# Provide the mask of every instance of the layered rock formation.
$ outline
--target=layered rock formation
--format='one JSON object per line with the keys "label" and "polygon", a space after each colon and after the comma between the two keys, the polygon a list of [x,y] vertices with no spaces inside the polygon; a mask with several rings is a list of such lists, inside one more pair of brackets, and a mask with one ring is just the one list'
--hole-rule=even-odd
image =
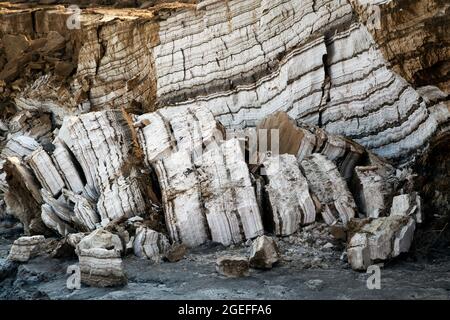
{"label": "layered rock formation", "polygon": [[93,286],[106,287],[111,286],[124,285],[127,281],[126,276],[122,268],[122,263],[121,254],[123,250],[122,242],[119,237],[102,229],[98,229],[91,234],[83,238],[78,244],[76,248],[76,252],[79,258],[79,262],[81,274],[81,282]]}
{"label": "layered rock formation", "polygon": [[[409,250],[416,225],[425,219],[420,189],[413,182],[417,159],[434,159],[430,154],[435,147],[448,145],[449,105],[448,68],[450,53],[448,37],[449,5],[440,0],[376,1],[370,6],[363,0],[282,0],[268,1],[246,0],[158,1],[149,3],[117,1],[117,5],[130,8],[84,7],[84,1],[54,1],[83,5],[82,11],[73,12],[60,5],[0,4],[0,189],[6,212],[21,220],[26,234],[58,237],[77,247],[83,283],[105,287],[127,282],[121,266],[121,255],[133,251],[137,256],[159,262],[173,244],[194,247],[213,240],[226,246],[242,243],[267,233],[286,237],[317,221],[343,230],[347,237],[349,261],[359,271],[378,261],[394,258]],[[236,263],[239,275],[247,273],[248,263],[240,258],[218,261],[220,273]],[[423,199],[444,202],[449,198],[433,196],[428,188]],[[431,163],[425,173],[434,179]]]}

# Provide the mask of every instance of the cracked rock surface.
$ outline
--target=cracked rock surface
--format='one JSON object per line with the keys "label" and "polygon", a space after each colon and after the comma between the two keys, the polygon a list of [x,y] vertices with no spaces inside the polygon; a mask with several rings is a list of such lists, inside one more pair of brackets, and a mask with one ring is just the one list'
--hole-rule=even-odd
{"label": "cracked rock surface", "polygon": [[[364,272],[374,264],[384,267],[385,285],[403,298],[448,298],[448,249],[450,244],[449,175],[450,108],[449,89],[450,41],[448,35],[450,5],[444,0],[378,0],[368,7],[363,0],[304,0],[74,1],[0,1],[0,266],[1,298],[159,298],[268,297],[264,290],[274,297],[318,298],[377,297],[390,298],[390,293],[371,294],[362,288]],[[79,265],[82,290],[71,292],[63,286],[69,264]],[[412,278],[411,283],[401,281],[402,270]],[[80,5],[76,13],[67,9],[68,4]],[[381,16],[373,21],[373,5]],[[414,297],[406,293],[416,283]],[[437,280],[430,284],[430,271]]]}

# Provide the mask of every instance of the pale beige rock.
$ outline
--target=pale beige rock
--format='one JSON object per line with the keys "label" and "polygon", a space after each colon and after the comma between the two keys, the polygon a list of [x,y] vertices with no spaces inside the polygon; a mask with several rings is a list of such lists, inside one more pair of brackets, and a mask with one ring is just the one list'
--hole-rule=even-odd
{"label": "pale beige rock", "polygon": [[39,236],[22,237],[14,241],[13,245],[12,245],[7,259],[12,261],[25,262],[37,256],[41,251],[43,245],[45,241],[45,237],[41,235],[37,235]]}
{"label": "pale beige rock", "polygon": [[82,239],[78,244],[76,248],[76,252],[79,258],[79,263],[81,274],[81,282],[89,286],[102,287],[120,286],[127,283],[127,279],[122,266],[121,252],[124,250],[121,240],[118,236],[102,229],[98,229]]}
{"label": "pale beige rock", "polygon": [[44,224],[49,228],[57,232],[59,235],[66,236],[71,233],[75,232],[75,229],[72,228],[69,223],[66,222],[60,218],[59,217],[51,206],[47,204],[43,204],[42,207],[41,218]]}
{"label": "pale beige rock", "polygon": [[380,261],[384,261],[396,257],[402,253],[408,251],[412,242],[415,228],[415,223],[414,219],[407,217],[395,215],[390,215],[392,216],[375,219],[369,223],[363,225],[352,237],[349,242],[347,250],[348,260],[354,270],[365,270],[368,266]]}
{"label": "pale beige rock", "polygon": [[161,261],[162,256],[169,250],[170,244],[166,236],[158,232],[145,227],[139,227],[136,231],[133,248],[134,254],[140,258],[145,258],[157,263]]}
{"label": "pale beige rock", "polygon": [[108,219],[112,220],[122,217],[129,217],[142,214],[146,211],[147,207],[143,192],[143,188],[138,177],[138,170],[135,164],[138,156],[134,150],[135,146],[133,138],[133,132],[128,123],[125,114],[119,111],[104,111],[84,114],[78,117],[73,117],[66,119],[64,128],[61,132],[60,137],[72,151],[75,155],[82,168],[87,180],[87,188],[94,190],[98,195],[97,209],[102,219]]}
{"label": "pale beige rock", "polygon": [[65,145],[60,139],[56,139],[55,144],[56,147],[52,154],[52,158],[59,171],[61,175],[64,180],[65,184],[69,189],[75,193],[80,193],[84,191],[84,184],[71,156],[68,150]]}
{"label": "pale beige rock", "polygon": [[375,218],[387,215],[392,199],[393,186],[386,176],[381,173],[378,166],[358,166],[355,168],[355,172],[352,183],[352,190],[358,207],[366,217]]}
{"label": "pale beige rock", "polygon": [[91,231],[95,230],[100,222],[100,218],[95,209],[95,205],[85,197],[81,195],[76,194],[67,190],[63,190],[63,194],[67,197],[68,200],[74,204],[73,209],[72,221],[76,224],[79,230],[84,231]]}
{"label": "pale beige rock", "polygon": [[27,136],[20,135],[9,140],[6,145],[2,150],[1,157],[5,159],[9,157],[16,157],[22,159],[30,155],[34,151],[39,148],[39,144],[34,138]]}
{"label": "pale beige rock", "polygon": [[46,151],[42,148],[38,148],[30,155],[26,159],[26,160],[32,169],[35,175],[43,187],[52,193],[53,196],[60,194],[62,190],[65,186],[65,184],[58,170],[55,166],[51,158]]}
{"label": "pale beige rock", "polygon": [[366,270],[370,266],[372,262],[370,256],[370,252],[367,235],[366,233],[356,233],[350,240],[347,250],[347,254],[348,260],[354,270]]}
{"label": "pale beige rock", "polygon": [[146,162],[149,164],[155,161],[163,158],[177,151],[185,151],[192,152],[196,158],[202,155],[203,147],[211,143],[218,143],[225,138],[223,130],[220,124],[214,118],[212,113],[207,109],[194,106],[186,109],[172,108],[167,108],[161,109],[156,112],[140,115],[136,120],[134,126],[138,128],[138,134],[139,140],[145,155]]}
{"label": "pale beige rock", "polygon": [[423,221],[422,201],[420,195],[415,192],[414,193],[395,196],[393,199],[392,206],[390,212],[391,215],[406,216],[410,216],[414,218],[417,223],[422,223]]}
{"label": "pale beige rock", "polygon": [[193,162],[192,154],[186,151],[180,151],[156,162],[155,166],[162,192],[165,211],[166,221],[171,239],[175,242],[182,242],[189,246],[196,246],[208,240],[208,234],[211,234],[211,240],[227,245],[255,237],[263,233],[262,222],[254,190],[252,186],[249,173],[241,147],[235,138],[220,145],[213,145]]}

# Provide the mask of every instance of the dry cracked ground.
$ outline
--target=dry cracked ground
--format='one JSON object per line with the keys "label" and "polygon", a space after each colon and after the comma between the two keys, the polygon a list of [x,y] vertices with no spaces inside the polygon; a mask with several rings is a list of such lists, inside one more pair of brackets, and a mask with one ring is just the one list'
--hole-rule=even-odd
{"label": "dry cracked ground", "polygon": [[446,299],[450,299],[450,138],[450,4],[444,0],[323,0],[73,1],[36,1],[0,1],[0,299]]}

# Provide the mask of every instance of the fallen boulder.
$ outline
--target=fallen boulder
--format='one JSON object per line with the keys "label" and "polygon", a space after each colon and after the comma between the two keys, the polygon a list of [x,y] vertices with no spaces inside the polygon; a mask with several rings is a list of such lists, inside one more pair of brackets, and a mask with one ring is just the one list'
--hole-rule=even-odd
{"label": "fallen boulder", "polygon": [[118,236],[102,229],[98,229],[82,239],[77,246],[76,251],[79,258],[79,263],[81,274],[81,282],[87,285],[97,287],[107,287],[124,285],[128,282],[122,266],[121,252],[123,251],[122,241]]}
{"label": "fallen boulder", "polygon": [[274,239],[267,236],[259,236],[253,243],[251,249],[249,263],[250,263],[250,267],[260,269],[271,269],[273,265],[277,263],[280,259],[280,253],[277,245]]}
{"label": "fallen boulder", "polygon": [[414,218],[417,223],[422,223],[424,218],[422,208],[422,201],[420,195],[416,192],[410,194],[406,194],[395,196],[393,199],[392,205],[390,213],[391,215],[406,216],[410,216]]}
{"label": "fallen boulder", "polygon": [[329,160],[322,154],[315,153],[305,158],[301,163],[301,166],[310,186],[312,192],[318,199],[322,207],[321,213],[324,220],[327,224],[332,225],[339,221],[345,226],[351,219],[355,217],[356,205],[354,199],[347,186],[346,182],[339,172],[335,164]]}
{"label": "fallen boulder", "polygon": [[26,262],[32,258],[36,257],[40,253],[41,249],[45,242],[45,237],[41,235],[37,235],[39,236],[22,237],[14,241],[13,245],[12,245],[7,259],[11,261],[22,262]]}
{"label": "fallen boulder", "polygon": [[168,249],[164,257],[167,261],[172,262],[176,262],[182,260],[186,254],[188,249],[186,245],[182,244],[179,244],[175,243]]}

